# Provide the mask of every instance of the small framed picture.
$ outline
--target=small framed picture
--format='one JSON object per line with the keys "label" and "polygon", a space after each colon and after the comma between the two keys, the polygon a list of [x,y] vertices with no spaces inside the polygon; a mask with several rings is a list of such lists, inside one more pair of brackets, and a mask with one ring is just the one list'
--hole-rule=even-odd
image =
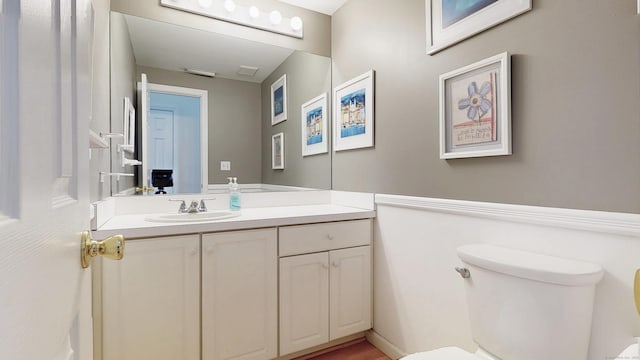
{"label": "small framed picture", "polygon": [[[123,134],[124,138],[123,145],[134,145],[135,139],[135,109],[129,97],[124,97],[123,125]],[[133,152],[133,147],[122,147],[127,151]]]}
{"label": "small framed picture", "polygon": [[475,0],[459,1],[425,0],[427,41],[427,54],[433,54],[452,45],[528,11],[532,9],[532,0]]}
{"label": "small framed picture", "polygon": [[284,133],[281,132],[272,136],[272,169],[285,169],[284,160]]}
{"label": "small framed picture", "polygon": [[277,80],[271,85],[271,122],[272,126],[281,122],[285,121],[287,118],[287,105],[286,74],[285,74]]}
{"label": "small framed picture", "polygon": [[370,147],[374,146],[374,70],[369,71],[334,88],[334,114],[333,119],[334,127],[334,151],[338,151],[352,149]]}
{"label": "small framed picture", "polygon": [[506,52],[439,76],[440,122],[440,159],[446,159],[506,155],[511,155],[511,103],[510,55]]}
{"label": "small framed picture", "polygon": [[301,106],[302,152],[302,157],[306,156],[324,153],[328,152],[327,125],[327,95],[324,93],[305,103]]}

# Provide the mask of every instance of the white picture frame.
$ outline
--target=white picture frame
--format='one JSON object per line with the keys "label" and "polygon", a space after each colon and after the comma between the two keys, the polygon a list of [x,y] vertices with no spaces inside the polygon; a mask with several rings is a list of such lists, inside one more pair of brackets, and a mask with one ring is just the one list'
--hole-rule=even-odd
{"label": "white picture frame", "polygon": [[287,119],[287,78],[285,73],[277,80],[272,84],[270,88],[271,96],[271,122],[272,126],[284,121]]}
{"label": "white picture frame", "polygon": [[511,73],[510,56],[507,51],[456,70],[444,74],[439,77],[439,97],[440,159],[448,159],[508,155],[512,154],[511,133]]}
{"label": "white picture frame", "polygon": [[333,145],[334,151],[340,151],[374,146],[374,122],[375,96],[374,79],[375,73],[373,69],[354,78],[334,88],[333,93]]}
{"label": "white picture frame", "polygon": [[462,10],[458,9],[446,9],[443,0],[425,0],[427,53],[431,55],[470,37],[519,15],[532,9],[532,0],[474,0],[475,5]]}
{"label": "white picture frame", "polygon": [[285,168],[284,155],[284,145],[285,147],[284,138],[284,133],[280,132],[272,136],[272,169],[277,170],[281,170]]}
{"label": "white picture frame", "polygon": [[327,109],[327,94],[323,93],[301,105],[301,148],[303,157],[313,155],[320,154],[328,152]]}
{"label": "white picture frame", "polygon": [[124,150],[129,152],[133,152],[133,146],[135,142],[135,109],[132,102],[129,97],[124,97],[123,118],[123,140]]}

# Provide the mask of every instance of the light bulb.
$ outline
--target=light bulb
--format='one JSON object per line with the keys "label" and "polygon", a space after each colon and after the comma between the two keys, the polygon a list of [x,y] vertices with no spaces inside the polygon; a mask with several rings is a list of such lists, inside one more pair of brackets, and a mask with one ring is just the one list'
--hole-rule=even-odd
{"label": "light bulb", "polygon": [[212,0],[198,0],[198,4],[203,8],[207,8],[211,7],[212,3]]}
{"label": "light bulb", "polygon": [[299,31],[301,30],[303,26],[303,22],[301,18],[297,16],[295,16],[291,18],[290,22],[291,28],[295,31]]}
{"label": "light bulb", "polygon": [[251,6],[249,9],[249,14],[251,18],[256,19],[260,16],[260,12],[258,8],[255,6]]}
{"label": "light bulb", "polygon": [[231,13],[236,10],[236,5],[234,1],[232,0],[225,0],[224,5],[225,10]]}
{"label": "light bulb", "polygon": [[280,24],[282,20],[282,16],[279,11],[275,10],[273,10],[270,14],[269,18],[271,23],[274,25],[276,25]]}

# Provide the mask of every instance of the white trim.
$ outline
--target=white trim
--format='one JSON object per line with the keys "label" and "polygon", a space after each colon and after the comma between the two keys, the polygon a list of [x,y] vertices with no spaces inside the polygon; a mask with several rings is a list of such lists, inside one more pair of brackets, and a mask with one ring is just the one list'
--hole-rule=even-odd
{"label": "white trim", "polygon": [[392,195],[376,194],[375,199],[376,205],[392,206],[469,216],[481,218],[564,228],[575,230],[589,231],[640,238],[640,214],[635,214],[554,208],[466,201],[415,197]]}
{"label": "white trim", "polygon": [[[190,88],[147,83],[147,92],[156,92],[168,94],[192,96],[200,98],[200,128],[201,168],[201,191],[205,190],[208,185],[208,156],[209,152],[208,147],[208,91],[199,89]],[[143,159],[143,176],[148,170],[148,164]],[[142,124],[144,127],[142,132],[146,135],[146,124]],[[143,141],[144,149],[146,149],[146,141]],[[143,156],[146,158],[145,152],[147,151],[143,150]],[[147,111],[150,109],[143,109],[143,111]],[[143,183],[142,186],[146,186],[148,185]]]}
{"label": "white trim", "polygon": [[398,359],[402,357],[408,355],[402,351],[386,339],[373,330],[369,330],[371,331],[367,331],[365,335],[367,340],[373,345],[384,353],[389,357],[393,359]]}

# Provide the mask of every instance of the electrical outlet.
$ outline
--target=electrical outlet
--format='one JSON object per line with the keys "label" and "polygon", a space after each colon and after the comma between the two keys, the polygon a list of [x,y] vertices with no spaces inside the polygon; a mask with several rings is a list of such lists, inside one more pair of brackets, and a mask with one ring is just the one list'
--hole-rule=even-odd
{"label": "electrical outlet", "polygon": [[230,171],[231,169],[231,162],[229,161],[221,161],[220,164],[220,170],[223,171]]}

